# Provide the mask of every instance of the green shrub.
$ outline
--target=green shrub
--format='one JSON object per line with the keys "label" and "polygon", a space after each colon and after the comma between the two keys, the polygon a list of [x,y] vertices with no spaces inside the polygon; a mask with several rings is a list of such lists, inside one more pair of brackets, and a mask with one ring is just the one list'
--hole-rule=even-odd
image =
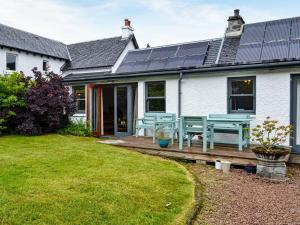
{"label": "green shrub", "polygon": [[16,111],[18,111],[22,108],[25,108],[26,105],[24,97],[28,91],[30,84],[30,78],[26,77],[21,73],[15,72],[7,76],[0,75],[0,133],[7,128],[7,123],[11,121],[8,120],[13,120],[16,118],[12,118],[16,115]]}
{"label": "green shrub", "polygon": [[91,136],[91,132],[89,128],[87,128],[83,120],[79,120],[81,121],[74,122],[70,122],[66,127],[59,130],[58,131],[59,134],[66,135],[83,136],[88,137],[86,136]]}

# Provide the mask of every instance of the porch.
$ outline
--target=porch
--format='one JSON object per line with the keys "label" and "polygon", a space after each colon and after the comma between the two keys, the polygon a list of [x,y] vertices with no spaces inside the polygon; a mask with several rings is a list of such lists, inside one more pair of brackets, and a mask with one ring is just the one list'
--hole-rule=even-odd
{"label": "porch", "polygon": [[178,159],[189,160],[201,162],[205,163],[208,162],[215,162],[215,160],[224,160],[232,162],[233,165],[246,165],[250,163],[256,163],[256,159],[254,154],[252,153],[250,149],[245,149],[241,152],[234,146],[216,145],[214,150],[208,150],[207,152],[203,152],[199,141],[194,141],[193,146],[189,148],[185,144],[183,150],[179,150],[179,146],[177,142],[164,149],[159,147],[158,144],[153,144],[151,137],[141,137],[127,136],[119,138],[114,142],[110,142],[117,146],[124,147],[141,153],[159,156]]}

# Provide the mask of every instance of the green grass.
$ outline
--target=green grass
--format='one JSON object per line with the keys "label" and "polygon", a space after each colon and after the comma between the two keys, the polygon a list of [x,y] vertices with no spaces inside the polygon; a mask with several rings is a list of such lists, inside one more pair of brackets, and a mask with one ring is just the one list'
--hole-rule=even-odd
{"label": "green grass", "polygon": [[0,224],[99,224],[125,225],[134,224],[140,225],[153,224],[181,224],[193,201],[193,184],[186,170],[181,166],[170,161],[133,152],[120,148],[96,143],[96,139],[90,138],[55,135],[47,135],[35,137],[13,136],[0,137]]}

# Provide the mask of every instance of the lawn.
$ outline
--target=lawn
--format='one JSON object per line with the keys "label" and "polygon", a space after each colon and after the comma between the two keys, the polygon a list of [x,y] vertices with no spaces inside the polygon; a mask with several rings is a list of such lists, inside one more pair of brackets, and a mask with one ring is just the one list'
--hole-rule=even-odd
{"label": "lawn", "polygon": [[10,136],[0,137],[0,224],[114,224],[135,224],[139,225],[152,224],[181,224],[187,212],[191,207],[193,200],[193,184],[185,168],[171,161],[166,160],[133,152],[120,148],[97,143],[95,138],[89,138],[55,135],[36,136],[38,137]]}

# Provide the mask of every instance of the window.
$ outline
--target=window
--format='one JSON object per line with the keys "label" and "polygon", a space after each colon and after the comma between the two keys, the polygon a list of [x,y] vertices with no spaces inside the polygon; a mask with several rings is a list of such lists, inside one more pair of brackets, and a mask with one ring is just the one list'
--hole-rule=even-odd
{"label": "window", "polygon": [[16,60],[17,56],[16,54],[8,53],[6,55],[6,69],[9,70],[15,71],[16,69]]}
{"label": "window", "polygon": [[75,86],[77,87],[73,87],[74,98],[75,98],[77,109],[77,113],[82,114],[86,113],[85,112],[85,86]]}
{"label": "window", "polygon": [[165,82],[150,82],[146,83],[146,111],[149,112],[165,112]]}
{"label": "window", "polygon": [[229,102],[228,108],[229,113],[255,113],[255,84],[256,82],[255,77],[243,77],[241,78],[229,78],[228,81],[228,100],[229,98],[228,104]]}
{"label": "window", "polygon": [[49,67],[49,62],[47,60],[43,60],[43,71],[48,71]]}

